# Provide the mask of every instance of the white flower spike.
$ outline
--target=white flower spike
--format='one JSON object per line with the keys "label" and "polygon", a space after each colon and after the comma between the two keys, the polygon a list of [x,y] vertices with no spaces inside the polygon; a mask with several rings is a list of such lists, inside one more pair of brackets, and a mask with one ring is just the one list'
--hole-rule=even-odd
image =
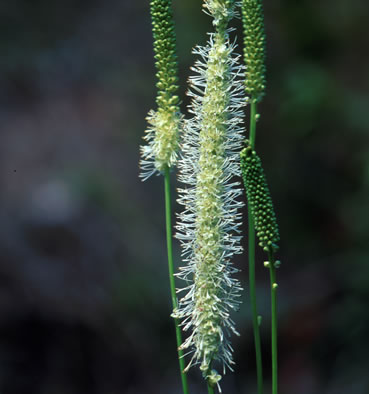
{"label": "white flower spike", "polygon": [[229,338],[231,333],[238,334],[229,313],[238,308],[240,287],[239,282],[232,276],[237,270],[231,264],[232,255],[241,253],[239,229],[242,203],[237,199],[241,194],[240,183],[233,178],[240,176],[239,157],[242,140],[243,107],[246,103],[243,81],[244,69],[239,63],[239,56],[234,54],[235,46],[229,40],[228,22],[234,15],[235,2],[228,0],[206,0],[204,4],[207,13],[214,17],[215,33],[210,34],[209,43],[204,47],[196,47],[194,53],[200,57],[192,69],[197,74],[190,79],[190,95],[193,99],[189,111],[194,115],[191,120],[185,121],[182,148],[182,156],[178,164],[180,172],[178,180],[186,186],[179,190],[180,196],[178,202],[184,206],[184,210],[179,216],[177,239],[181,240],[183,260],[188,264],[176,275],[188,283],[185,296],[179,300],[179,307],[172,315],[181,319],[184,331],[191,329],[191,333],[182,345],[182,349],[190,348],[194,353],[187,369],[193,364],[199,364],[204,376],[211,385],[219,385],[221,375],[212,368],[213,361],[221,361],[224,375],[226,367],[232,369],[232,349]]}

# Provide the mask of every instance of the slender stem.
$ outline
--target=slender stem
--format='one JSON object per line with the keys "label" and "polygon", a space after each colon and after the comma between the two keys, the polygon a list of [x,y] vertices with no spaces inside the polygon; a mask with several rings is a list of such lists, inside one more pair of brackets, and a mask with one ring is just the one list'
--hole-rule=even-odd
{"label": "slender stem", "polygon": [[269,253],[270,287],[271,285],[271,311],[272,329],[271,336],[272,358],[272,394],[278,394],[278,367],[277,344],[277,293],[278,285],[276,282],[276,272],[274,256],[272,250]]}
{"label": "slender stem", "polygon": [[250,138],[250,144],[252,148],[253,150],[255,146],[256,130],[257,110],[257,105],[256,101],[251,98],[250,120],[250,135],[249,140]]}
{"label": "slender stem", "polygon": [[213,386],[211,386],[209,382],[207,382],[208,394],[214,394],[214,391]]}
{"label": "slender stem", "polygon": [[250,300],[252,311],[252,317],[254,337],[255,350],[256,358],[257,382],[258,386],[258,394],[263,394],[263,377],[262,364],[261,345],[259,325],[259,321],[258,317],[256,296],[255,273],[255,234],[253,217],[252,216],[250,206],[248,208],[249,234],[248,232],[249,244],[249,280],[250,296]]}
{"label": "slender stem", "polygon": [[[255,277],[255,232],[253,215],[252,214],[250,204],[248,204],[248,238],[249,278],[250,300],[252,312],[252,318],[253,326],[256,360],[257,381],[258,389],[258,394],[263,394],[263,379],[262,362],[261,345],[258,314],[257,308]],[[255,142],[257,105],[252,99],[251,103],[250,126],[250,144],[252,148],[254,148]]]}
{"label": "slender stem", "polygon": [[[169,169],[167,166],[164,172],[165,200],[166,229],[168,261],[169,275],[171,296],[173,309],[176,309],[178,305],[176,294],[174,275],[173,253],[172,242],[171,210],[171,202],[170,179],[170,174]],[[181,330],[179,326],[179,320],[175,318],[174,320],[175,326],[178,355],[182,384],[183,392],[185,394],[189,393],[188,387],[187,376],[185,372],[184,373],[185,365],[183,355],[183,351],[179,349],[182,343],[182,339]]]}

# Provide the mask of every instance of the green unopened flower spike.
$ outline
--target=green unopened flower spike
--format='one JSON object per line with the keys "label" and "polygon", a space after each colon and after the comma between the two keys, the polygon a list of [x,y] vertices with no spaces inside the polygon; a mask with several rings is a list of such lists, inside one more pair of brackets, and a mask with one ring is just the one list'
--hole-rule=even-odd
{"label": "green unopened flower spike", "polygon": [[260,102],[265,93],[265,44],[264,21],[262,0],[242,0],[242,16],[244,32],[244,56],[246,67],[246,77],[245,82],[247,95],[256,102]]}
{"label": "green unopened flower spike", "polygon": [[241,168],[248,201],[254,220],[255,226],[259,240],[259,245],[266,251],[274,251],[278,248],[277,244],[279,241],[279,233],[276,218],[270,193],[263,168],[259,157],[246,140],[247,146],[241,151]]}
{"label": "green unopened flower spike", "polygon": [[173,15],[171,4],[171,0],[151,0],[151,12],[154,42],[154,50],[156,62],[157,75],[157,111],[150,111],[147,118],[149,127],[144,138],[147,144],[141,147],[141,167],[142,171],[140,176],[145,180],[156,172],[162,173],[167,167],[170,168],[176,163],[178,146],[178,134],[181,118],[179,111],[179,99],[176,93],[178,88],[177,84],[178,78],[176,47],[176,38],[174,30]]}
{"label": "green unopened flower spike", "polygon": [[213,361],[221,361],[224,375],[226,366],[230,368],[233,363],[232,356],[232,349],[229,338],[231,333],[238,334],[229,313],[238,308],[240,285],[233,275],[237,270],[230,264],[233,255],[241,252],[239,231],[241,202],[237,199],[241,195],[240,183],[233,180],[233,176],[240,176],[239,156],[242,140],[242,131],[243,107],[245,103],[243,80],[245,71],[238,61],[240,56],[234,54],[235,46],[230,43],[227,27],[228,21],[235,15],[235,2],[228,0],[208,0],[203,3],[207,13],[212,16],[215,29],[205,47],[196,47],[194,51],[200,58],[192,69],[197,75],[190,78],[190,95],[192,99],[190,110],[194,115],[192,119],[185,122],[182,148],[183,155],[178,164],[180,172],[179,180],[186,185],[180,192],[179,202],[186,209],[179,215],[178,232],[177,237],[181,242],[183,248],[182,253],[187,265],[181,269],[178,275],[188,283],[185,296],[179,300],[179,307],[172,315],[181,319],[184,330],[193,330],[183,344],[182,349],[191,349],[193,356],[187,368],[194,364],[199,364],[204,377],[211,386],[217,385],[222,376],[213,368]]}

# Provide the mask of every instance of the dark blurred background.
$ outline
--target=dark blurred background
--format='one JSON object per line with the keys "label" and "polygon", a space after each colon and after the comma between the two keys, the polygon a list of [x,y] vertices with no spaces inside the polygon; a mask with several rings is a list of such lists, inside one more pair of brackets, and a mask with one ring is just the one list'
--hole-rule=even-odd
{"label": "dark blurred background", "polygon": [[[139,151],[148,110],[155,107],[155,82],[148,0],[7,0],[0,4],[0,390],[1,394],[112,394],[181,393],[170,308],[165,243],[162,179],[157,176],[142,184],[138,178]],[[260,108],[257,143],[272,190],[281,232],[279,283],[280,394],[369,394],[369,259],[369,136],[369,3],[363,0],[265,1],[267,43],[268,92]],[[241,337],[234,339],[236,370],[224,378],[223,390],[225,394],[255,393],[255,364],[247,287],[246,255],[235,259],[245,291],[243,307],[236,318]],[[205,43],[210,19],[201,12],[201,0],[174,1],[177,27],[183,111],[188,103],[185,85],[193,59],[191,47]],[[262,337],[266,384],[270,385],[270,362],[268,273],[262,265],[264,257],[259,254],[257,272],[259,304],[263,316]],[[206,392],[200,375],[194,368],[190,374],[191,394]],[[176,261],[180,252],[176,242]]]}

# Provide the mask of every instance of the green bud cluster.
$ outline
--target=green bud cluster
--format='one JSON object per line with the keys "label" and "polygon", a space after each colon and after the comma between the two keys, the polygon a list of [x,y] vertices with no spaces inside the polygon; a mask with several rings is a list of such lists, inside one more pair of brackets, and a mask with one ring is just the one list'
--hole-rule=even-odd
{"label": "green bud cluster", "polygon": [[152,25],[154,41],[154,50],[156,62],[157,74],[156,74],[158,81],[156,85],[158,89],[157,102],[159,109],[169,110],[173,112],[179,111],[179,97],[175,94],[178,88],[177,84],[178,80],[178,70],[176,50],[176,37],[174,29],[173,14],[171,4],[171,0],[151,0],[151,9]]}
{"label": "green bud cluster", "polygon": [[242,150],[240,155],[241,161],[241,169],[247,196],[248,202],[250,205],[251,211],[254,218],[254,222],[257,233],[259,244],[266,252],[270,251],[274,251],[278,249],[277,243],[279,240],[279,232],[270,192],[268,187],[264,171],[262,167],[261,159],[251,147],[246,139],[247,146]]}
{"label": "green bud cluster", "polygon": [[265,44],[264,21],[262,0],[242,0],[242,16],[244,32],[244,55],[246,67],[246,78],[245,82],[247,95],[256,102],[260,102],[264,94],[266,81],[265,80]]}

